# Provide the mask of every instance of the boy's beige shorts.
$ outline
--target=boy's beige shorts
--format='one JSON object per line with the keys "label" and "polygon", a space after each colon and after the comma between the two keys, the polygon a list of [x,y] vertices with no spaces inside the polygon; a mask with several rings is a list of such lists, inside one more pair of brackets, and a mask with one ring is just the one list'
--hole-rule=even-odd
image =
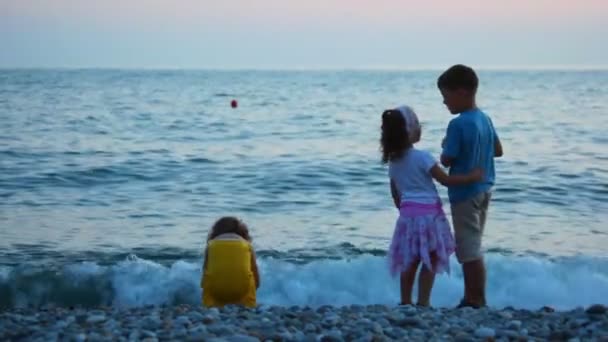
{"label": "boy's beige shorts", "polygon": [[459,262],[464,263],[474,261],[482,258],[482,237],[484,232],[489,204],[491,197],[491,192],[483,192],[470,199],[450,205],[454,229],[456,246],[456,255]]}

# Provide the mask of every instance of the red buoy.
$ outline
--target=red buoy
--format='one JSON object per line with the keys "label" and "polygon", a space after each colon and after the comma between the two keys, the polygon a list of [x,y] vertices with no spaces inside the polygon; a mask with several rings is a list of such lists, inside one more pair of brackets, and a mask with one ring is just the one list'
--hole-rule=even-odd
{"label": "red buoy", "polygon": [[236,100],[232,100],[231,103],[231,107],[233,108],[237,108],[238,106],[238,102]]}

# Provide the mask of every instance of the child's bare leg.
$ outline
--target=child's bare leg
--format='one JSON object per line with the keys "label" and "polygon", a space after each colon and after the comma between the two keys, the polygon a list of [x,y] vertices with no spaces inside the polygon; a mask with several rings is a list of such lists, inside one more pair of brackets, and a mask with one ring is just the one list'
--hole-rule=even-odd
{"label": "child's bare leg", "polygon": [[419,261],[417,260],[410,265],[407,270],[401,273],[400,281],[401,303],[403,305],[412,304],[412,295],[413,287],[417,272]]}
{"label": "child's bare leg", "polygon": [[418,305],[427,307],[430,306],[430,298],[435,278],[434,270],[436,266],[437,257],[435,253],[431,253],[431,262],[433,270],[428,269],[424,264],[422,265],[418,281]]}
{"label": "child's bare leg", "polygon": [[466,302],[476,307],[486,306],[485,292],[486,272],[483,259],[473,261],[464,263],[463,268],[465,279],[466,292],[465,299]]}

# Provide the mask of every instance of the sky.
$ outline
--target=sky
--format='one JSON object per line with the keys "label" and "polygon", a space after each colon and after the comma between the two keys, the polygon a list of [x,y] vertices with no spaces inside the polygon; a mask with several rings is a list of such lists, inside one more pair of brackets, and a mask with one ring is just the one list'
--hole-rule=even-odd
{"label": "sky", "polygon": [[283,0],[0,0],[0,67],[125,68],[267,69],[440,68],[459,62],[479,67],[532,68],[541,67],[607,67],[608,58],[608,0]]}

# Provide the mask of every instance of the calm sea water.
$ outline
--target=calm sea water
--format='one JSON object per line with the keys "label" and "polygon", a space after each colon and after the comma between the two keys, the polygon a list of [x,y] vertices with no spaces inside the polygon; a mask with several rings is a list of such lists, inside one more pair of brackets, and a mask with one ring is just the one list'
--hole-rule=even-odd
{"label": "calm sea water", "polygon": [[[434,84],[439,71],[397,72],[216,72],[212,71],[6,70],[0,72],[0,306],[37,305],[46,303],[134,305],[199,301],[200,252],[210,225],[222,215],[238,215],[249,224],[259,253],[264,278],[259,300],[268,304],[303,305],[366,303],[393,303],[398,296],[396,282],[388,277],[383,258],[397,215],[391,203],[385,167],[379,162],[378,142],[381,111],[405,103],[417,109],[424,128],[420,147],[439,155],[441,140],[450,117]],[[533,306],[550,304],[565,308],[608,299],[608,115],[608,71],[482,71],[479,105],[492,117],[505,148],[505,157],[497,161],[497,180],[485,241],[490,267],[490,298],[497,305]],[[437,305],[452,305],[460,296],[461,278],[456,263],[454,275],[440,278],[434,296]],[[239,109],[230,109],[232,98],[239,100]],[[540,289],[538,276],[548,285]],[[587,294],[571,297],[572,290]]]}

